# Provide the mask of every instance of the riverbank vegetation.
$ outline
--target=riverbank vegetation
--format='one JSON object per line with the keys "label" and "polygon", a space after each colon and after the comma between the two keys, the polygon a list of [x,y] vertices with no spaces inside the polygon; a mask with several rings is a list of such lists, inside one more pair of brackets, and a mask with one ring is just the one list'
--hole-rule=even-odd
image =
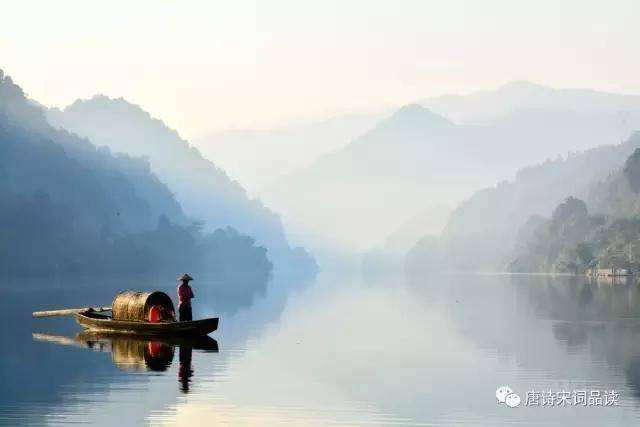
{"label": "riverbank vegetation", "polygon": [[510,263],[510,270],[517,272],[560,272],[583,273],[588,269],[624,269],[630,271],[640,271],[640,149],[636,149],[627,160],[622,168],[612,173],[607,179],[593,187],[586,202],[571,196],[555,208],[550,218],[532,217],[521,229],[517,238],[515,259]]}

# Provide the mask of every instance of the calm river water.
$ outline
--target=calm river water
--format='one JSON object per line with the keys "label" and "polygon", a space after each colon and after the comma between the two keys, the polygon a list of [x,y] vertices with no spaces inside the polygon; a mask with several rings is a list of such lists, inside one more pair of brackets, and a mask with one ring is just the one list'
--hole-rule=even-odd
{"label": "calm river water", "polygon": [[[312,284],[274,279],[266,288],[235,284],[231,293],[222,283],[195,281],[195,316],[219,315],[221,327],[206,344],[154,343],[82,334],[72,318],[31,320],[31,310],[110,303],[115,289],[159,287],[147,284],[77,278],[74,289],[62,281],[46,280],[1,284],[17,290],[1,292],[0,423],[7,425],[64,425],[79,423],[105,426],[152,425],[206,426],[220,424],[243,425],[444,425],[457,426],[544,425],[578,426],[637,425],[640,420],[640,289],[634,284],[589,283],[582,279],[562,277],[455,275],[407,279],[399,277],[371,280],[320,275]],[[496,388],[507,385],[522,401],[515,409],[496,402]],[[568,397],[561,406],[559,396]]]}

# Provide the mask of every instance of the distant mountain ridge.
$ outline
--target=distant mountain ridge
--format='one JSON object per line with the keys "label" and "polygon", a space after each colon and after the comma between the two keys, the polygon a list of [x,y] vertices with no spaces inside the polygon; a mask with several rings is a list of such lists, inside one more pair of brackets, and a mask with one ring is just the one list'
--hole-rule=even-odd
{"label": "distant mountain ridge", "polygon": [[471,271],[505,271],[512,257],[515,243],[522,228],[532,216],[549,216],[554,208],[569,196],[587,199],[595,187],[622,166],[631,153],[640,146],[640,133],[636,133],[622,144],[599,147],[522,169],[514,180],[501,182],[495,186],[478,191],[454,211],[440,239],[427,236],[413,248],[407,257],[407,266],[410,272],[428,269],[437,270],[441,269]]}
{"label": "distant mountain ridge", "polygon": [[[40,146],[52,155],[56,154],[62,162],[70,163],[59,172],[75,170],[87,176],[82,180],[96,180],[95,184],[103,188],[103,196],[110,199],[109,203],[118,214],[118,218],[112,218],[123,230],[155,227],[158,216],[164,215],[175,221],[184,222],[186,218],[180,206],[167,187],[152,174],[148,163],[142,159],[136,158],[121,154],[112,154],[109,150],[95,148],[87,139],[81,139],[63,130],[54,130],[47,122],[43,109],[36,103],[27,99],[21,88],[13,83],[10,77],[4,77],[0,70],[0,114],[4,115],[6,129],[12,129],[23,134],[35,143],[41,138]],[[45,190],[66,203],[65,198],[72,195],[55,185],[55,175],[51,175],[51,180],[42,179],[44,175],[54,172],[49,170],[36,171],[32,169],[38,163],[25,158],[20,161],[16,160],[5,164],[5,171],[10,179],[9,183],[16,191],[29,193],[38,189]],[[73,180],[68,185],[81,186],[81,181]],[[16,155],[16,151],[11,151],[6,154]],[[90,177],[89,171],[95,176]],[[56,147],[63,149],[58,151]]]}
{"label": "distant mountain ridge", "polygon": [[[419,103],[459,123],[480,125],[498,138],[506,140],[511,138],[521,151],[520,162],[523,172],[531,167],[524,167],[546,158],[551,158],[568,153],[579,153],[597,146],[616,145],[630,137],[634,131],[640,129],[640,95],[628,95],[602,92],[586,89],[559,89],[524,81],[516,81],[504,85],[494,90],[483,90],[464,95],[447,95],[423,99]],[[465,221],[457,221],[456,229],[460,229]],[[504,156],[505,152],[498,152],[497,156]],[[502,178],[509,181],[509,173]],[[516,175],[517,182],[520,171]]]}
{"label": "distant mountain ridge", "polygon": [[317,234],[348,244],[359,244],[366,247],[380,242],[400,224],[434,203],[454,203],[469,195],[478,182],[490,183],[497,177],[491,167],[486,167],[493,161],[476,146],[466,147],[464,142],[471,129],[455,125],[446,119],[418,105],[409,105],[400,109],[388,118],[340,150],[325,155],[308,168],[285,178],[262,195],[265,201],[292,220],[301,222]]}
{"label": "distant mountain ridge", "polygon": [[[500,124],[507,132],[509,127],[526,124],[528,129],[550,126],[556,127],[567,137],[579,135],[573,144],[566,143],[560,150],[545,149],[543,157],[554,156],[572,150],[583,150],[597,145],[617,143],[627,138],[640,123],[640,95],[624,95],[584,89],[556,89],[539,84],[523,81],[514,81],[492,90],[477,91],[466,95],[446,95],[418,100],[416,103],[458,124]],[[340,115],[324,121],[268,131],[240,130],[213,133],[196,138],[195,143],[207,157],[216,159],[218,164],[253,194],[258,194],[272,186],[279,179],[310,167],[313,162],[326,154],[338,150],[372,129],[392,114],[391,110],[385,110],[377,113]],[[577,128],[589,124],[582,134],[577,133]]]}
{"label": "distant mountain ridge", "polygon": [[345,146],[354,139],[375,127],[378,122],[388,115],[386,112],[363,114],[346,114],[322,121],[296,125],[270,130],[233,130],[206,134],[193,141],[207,158],[211,158],[231,176],[236,179],[252,194],[258,194],[286,175],[307,167],[320,157]]}
{"label": "distant mountain ridge", "polygon": [[63,110],[48,110],[47,117],[51,124],[86,137],[99,146],[108,146],[112,151],[147,157],[152,170],[173,192],[176,199],[190,217],[205,220],[208,231],[229,225],[241,232],[254,237],[259,244],[265,246],[273,260],[283,268],[309,270],[315,270],[314,261],[300,248],[294,250],[289,246],[280,218],[263,205],[260,200],[248,198],[243,188],[212,162],[201,155],[199,151],[161,121],[154,118],[140,107],[121,98],[115,100],[101,94],[88,100],[78,100]]}
{"label": "distant mountain ridge", "polygon": [[569,111],[582,114],[595,114],[610,113],[619,114],[632,113],[636,115],[640,110],[640,95],[631,95],[603,92],[590,89],[558,89],[525,81],[515,81],[506,84],[494,90],[486,90],[474,92],[466,95],[446,95],[422,99],[418,103],[460,123],[474,123],[491,121],[519,111]]}
{"label": "distant mountain ridge", "polygon": [[0,272],[6,277],[42,275],[51,278],[60,276],[74,281],[77,275],[98,275],[109,277],[128,275],[143,276],[145,281],[157,275],[170,277],[182,270],[214,275],[218,280],[234,280],[241,276],[248,292],[264,289],[273,268],[264,248],[254,245],[255,240],[229,227],[219,228],[212,233],[203,232],[202,223],[195,223],[185,214],[169,189],[151,171],[147,160],[122,154],[114,154],[106,147],[97,148],[89,141],[62,129],[55,129],[47,123],[43,107],[27,98],[22,89],[0,70],[0,237]]}
{"label": "distant mountain ridge", "polygon": [[[580,152],[597,146],[620,143],[635,128],[640,129],[640,97],[576,90],[558,90],[521,82],[507,85],[495,91],[485,91],[465,96],[448,96],[430,99],[403,107],[375,127],[344,147],[324,156],[308,168],[288,176],[263,194],[263,199],[292,221],[297,221],[300,229],[307,228],[309,234],[330,236],[365,249],[379,244],[403,223],[433,204],[455,205],[482,188],[510,178],[525,166],[572,152]],[[592,107],[584,105],[601,99],[610,100],[605,104]],[[337,225],[331,218],[341,218]]]}

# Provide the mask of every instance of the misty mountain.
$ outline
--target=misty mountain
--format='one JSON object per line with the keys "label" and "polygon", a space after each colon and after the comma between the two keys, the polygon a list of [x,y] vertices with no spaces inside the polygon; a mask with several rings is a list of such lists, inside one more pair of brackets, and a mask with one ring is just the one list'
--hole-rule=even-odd
{"label": "misty mountain", "polygon": [[233,130],[208,134],[194,141],[206,157],[215,159],[217,164],[238,181],[252,194],[256,194],[275,183],[280,178],[311,165],[319,157],[341,148],[371,129],[387,115],[379,112],[379,114],[348,114],[323,121],[286,127],[280,129],[259,131],[255,130]]}
{"label": "misty mountain", "polygon": [[557,89],[525,81],[516,81],[504,85],[494,90],[477,91],[467,95],[447,95],[423,99],[420,104],[459,123],[488,123],[502,119],[514,113],[533,112],[570,112],[580,115],[607,117],[623,138],[638,127],[632,124],[640,120],[640,95],[628,95],[603,92],[587,89]]}
{"label": "misty mountain", "polygon": [[122,154],[113,154],[107,149],[98,149],[87,140],[78,137],[64,130],[53,129],[47,122],[42,107],[26,98],[21,88],[13,83],[10,77],[0,74],[0,113],[5,134],[2,161],[3,184],[12,191],[19,194],[32,194],[40,190],[77,212],[79,223],[86,221],[97,223],[105,221],[116,231],[127,231],[137,229],[149,229],[155,226],[159,216],[164,215],[174,221],[184,222],[186,218],[180,206],[166,186],[152,173],[146,160]]}
{"label": "misty mountain", "polygon": [[[311,232],[363,247],[378,244],[403,223],[414,217],[429,206],[440,204],[456,205],[477,190],[514,175],[521,167],[572,151],[577,151],[606,143],[620,142],[620,128],[612,127],[607,115],[599,116],[597,111],[580,112],[559,110],[537,111],[518,110],[506,117],[499,117],[487,124],[457,124],[419,105],[410,105],[401,109],[380,124],[345,147],[320,159],[307,169],[289,176],[263,194],[263,199],[285,215],[288,221],[295,221],[300,229],[309,228]],[[513,103],[523,99],[513,96]]]}
{"label": "misty mountain", "polygon": [[519,234],[527,234],[525,223],[533,228],[539,224],[535,217],[548,217],[557,206],[570,196],[587,200],[599,183],[608,179],[609,175],[622,166],[633,151],[640,146],[640,133],[636,133],[624,143],[599,147],[522,169],[513,181],[504,181],[495,186],[478,191],[454,211],[441,237],[435,240],[430,235],[415,246],[407,258],[408,269],[412,271],[427,269],[450,269],[472,271],[504,271],[513,254],[514,246]]}
{"label": "misty mountain", "polygon": [[623,167],[611,173],[605,180],[594,185],[588,195],[587,202],[570,196],[555,208],[549,218],[533,217],[519,230],[512,260],[509,265],[510,270],[518,272],[564,272],[583,274],[588,268],[640,270],[640,149],[636,149],[625,162]]}
{"label": "misty mountain", "polygon": [[121,99],[113,99],[100,95],[87,100],[78,100],[63,110],[49,110],[47,117],[51,124],[88,138],[97,146],[105,146],[115,152],[136,156],[144,156],[149,162],[152,172],[169,187],[188,216],[205,221],[207,230],[211,231],[216,228],[230,226],[242,233],[254,237],[258,243],[268,248],[271,259],[292,269],[314,270],[314,262],[301,248],[293,249],[289,246],[279,217],[268,209],[257,199],[249,199],[241,186],[227,176],[225,172],[203,156],[176,132],[138,106]]}
{"label": "misty mountain", "polygon": [[192,223],[186,216],[168,188],[152,173],[146,160],[121,154],[113,155],[108,148],[98,149],[88,141],[66,131],[52,128],[46,121],[43,109],[36,103],[27,99],[22,89],[0,71],[0,237],[0,270],[6,277],[18,274],[100,274],[107,275],[138,274],[172,274],[187,270],[212,273],[222,280],[237,277],[237,272],[242,272],[242,278],[257,286],[266,284],[272,268],[264,248],[255,246],[255,241],[231,228],[219,229],[209,234],[202,232],[202,223]]}
{"label": "misty mountain", "polygon": [[446,226],[453,209],[448,206],[439,205],[430,207],[424,211],[405,222],[384,240],[384,250],[398,254],[405,255],[423,236],[430,235],[439,236]]}
{"label": "misty mountain", "polygon": [[307,169],[289,176],[264,193],[263,198],[287,216],[287,220],[294,221],[331,240],[366,247],[380,242],[402,223],[434,203],[453,203],[468,195],[478,182],[492,182],[496,177],[492,169],[483,163],[486,159],[475,145],[466,150],[464,142],[467,130],[417,105],[410,105],[401,109],[373,129],[339,150],[323,157]]}
{"label": "misty mountain", "polygon": [[450,95],[422,100],[421,104],[458,123],[483,125],[489,127],[497,138],[516,141],[524,156],[530,159],[525,163],[518,163],[517,168],[572,151],[580,151],[602,145],[617,144],[628,138],[634,130],[640,129],[640,96],[608,93],[584,89],[556,89],[528,82],[512,82],[492,91],[482,91],[463,96]]}
{"label": "misty mountain", "polygon": [[450,207],[440,205],[430,207],[407,221],[386,238],[381,246],[375,247],[361,254],[360,271],[368,278],[374,280],[392,272],[402,271],[404,267],[406,256],[419,242],[424,241],[425,236],[439,236],[446,225],[452,211]]}

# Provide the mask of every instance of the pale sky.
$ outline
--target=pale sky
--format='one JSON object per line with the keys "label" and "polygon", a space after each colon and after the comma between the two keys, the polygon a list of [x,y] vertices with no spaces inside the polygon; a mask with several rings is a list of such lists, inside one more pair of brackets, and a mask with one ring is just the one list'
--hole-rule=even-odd
{"label": "pale sky", "polygon": [[64,106],[76,99],[100,93],[136,102],[189,138],[208,131],[233,128],[266,128],[300,120],[324,118],[345,112],[366,112],[448,92],[459,93],[492,88],[512,80],[529,80],[557,87],[581,87],[640,94],[639,24],[640,0],[530,0],[346,1],[319,0],[219,1],[15,1],[4,1],[0,9],[0,66],[33,98],[47,105]]}

